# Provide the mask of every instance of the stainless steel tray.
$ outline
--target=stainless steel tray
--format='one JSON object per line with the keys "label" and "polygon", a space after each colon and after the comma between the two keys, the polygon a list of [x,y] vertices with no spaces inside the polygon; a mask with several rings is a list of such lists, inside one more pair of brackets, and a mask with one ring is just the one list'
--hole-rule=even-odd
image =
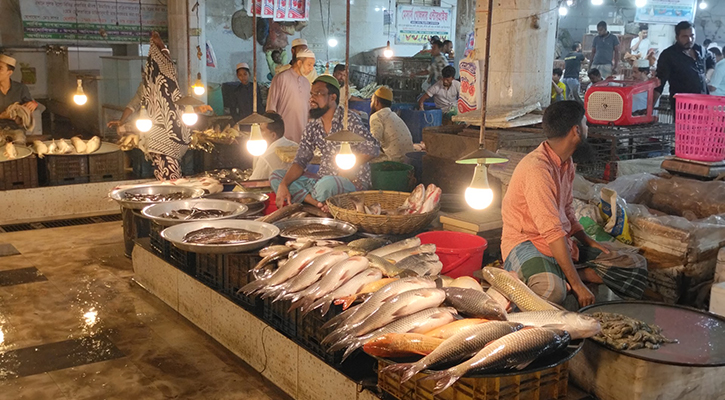
{"label": "stainless steel tray", "polygon": [[9,159],[3,154],[5,150],[5,145],[0,146],[0,162],[12,161],[24,158],[29,156],[32,154],[32,150],[27,147],[20,145],[15,145],[16,150],[18,154],[16,158],[12,159]]}
{"label": "stainless steel tray", "polygon": [[[310,217],[306,218],[291,219],[273,223],[280,229],[280,232],[287,228],[294,227],[299,227],[311,224],[322,224],[331,226],[343,232],[342,234],[328,237],[321,237],[315,236],[315,239],[325,240],[326,239],[337,239],[350,236],[356,233],[357,229],[353,224],[343,221],[330,218],[323,218]],[[301,235],[282,235],[282,237],[296,239],[306,237]]]}
{"label": "stainless steel tray", "polygon": [[[213,221],[236,218],[246,213],[248,206],[232,201],[208,199],[202,199],[183,200],[159,203],[145,207],[142,211],[143,215],[162,226],[170,226],[188,222],[203,221]],[[191,219],[187,220],[181,219],[164,218],[160,216],[178,209],[192,209],[190,208],[205,209],[215,209],[230,213],[229,215],[221,217],[206,218],[200,219]]]}
{"label": "stainless steel tray", "polygon": [[[231,253],[244,252],[258,249],[263,247],[273,238],[279,234],[279,228],[271,224],[256,221],[236,220],[230,220],[208,221],[188,222],[172,226],[165,229],[161,232],[161,236],[178,248],[182,250],[198,253],[224,254]],[[239,244],[224,244],[218,245],[187,243],[183,242],[184,236],[193,231],[207,227],[220,228],[233,228],[244,229],[263,234],[262,238],[255,241],[251,241]]]}
{"label": "stainless steel tray", "polygon": [[137,210],[141,210],[147,206],[164,202],[156,201],[132,201],[124,199],[124,193],[143,194],[160,194],[183,193],[187,195],[189,199],[201,197],[205,192],[203,189],[171,185],[151,184],[145,184],[128,188],[118,189],[111,192],[110,197],[121,205],[121,207]]}
{"label": "stainless steel tray", "polygon": [[[243,216],[248,216],[255,215],[263,211],[265,207],[265,203],[269,198],[268,194],[251,192],[222,192],[204,196],[205,198],[210,199],[227,200],[237,202],[246,205],[249,209]],[[241,200],[243,199],[253,199],[251,200]]]}

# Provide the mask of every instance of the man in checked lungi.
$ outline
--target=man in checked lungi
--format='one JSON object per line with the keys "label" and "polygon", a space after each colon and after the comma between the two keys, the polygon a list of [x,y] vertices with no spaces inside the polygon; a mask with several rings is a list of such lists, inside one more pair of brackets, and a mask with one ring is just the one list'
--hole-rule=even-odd
{"label": "man in checked lungi", "polygon": [[562,304],[567,294],[567,286],[571,288],[581,307],[592,304],[596,298],[584,283],[605,284],[617,295],[627,298],[641,298],[646,285],[647,271],[645,258],[635,252],[623,251],[598,243],[587,235],[575,216],[573,205],[573,183],[576,168],[572,160],[573,154],[587,147],[587,129],[584,106],[575,101],[563,101],[552,104],[545,110],[542,123],[546,140],[519,163],[514,172],[502,204],[503,229],[501,246],[505,269],[514,272],[538,295],[554,303]]}

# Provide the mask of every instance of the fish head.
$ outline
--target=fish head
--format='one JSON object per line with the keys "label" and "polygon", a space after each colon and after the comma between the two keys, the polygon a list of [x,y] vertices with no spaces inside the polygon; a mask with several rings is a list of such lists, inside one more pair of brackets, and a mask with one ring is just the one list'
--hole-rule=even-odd
{"label": "fish head", "polygon": [[499,268],[491,267],[484,267],[482,270],[482,274],[485,279],[490,283],[492,283],[494,279],[495,280],[497,276],[501,274],[504,270]]}
{"label": "fish head", "polygon": [[566,330],[572,339],[588,338],[597,335],[601,330],[601,326],[598,320],[588,315],[574,312],[565,312],[562,318],[563,324],[562,328]]}

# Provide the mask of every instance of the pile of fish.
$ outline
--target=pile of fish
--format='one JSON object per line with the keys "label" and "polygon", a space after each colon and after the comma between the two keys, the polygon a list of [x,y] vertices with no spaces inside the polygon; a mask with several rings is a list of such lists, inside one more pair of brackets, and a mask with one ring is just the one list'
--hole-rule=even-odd
{"label": "pile of fish", "polygon": [[48,154],[54,155],[63,154],[90,154],[98,150],[101,145],[101,139],[97,136],[93,136],[90,140],[84,141],[79,137],[74,137],[70,139],[70,145],[66,139],[53,140],[48,146],[43,141],[36,140],[33,142],[35,151],[40,159],[41,158]]}
{"label": "pile of fish", "polygon": [[357,212],[372,215],[402,215],[427,213],[433,211],[439,203],[442,192],[440,188],[437,187],[433,184],[429,184],[426,188],[423,184],[419,184],[401,206],[394,210],[384,210],[380,204],[376,203],[369,206],[365,205],[364,201],[359,195],[351,195],[350,197]]}
{"label": "pile of fish", "polygon": [[591,315],[601,323],[601,332],[592,338],[594,340],[600,343],[618,350],[656,349],[660,348],[662,344],[671,343],[678,343],[678,341],[669,339],[662,334],[662,329],[656,325],[651,325],[639,320],[616,313],[597,312]]}
{"label": "pile of fish", "polygon": [[332,216],[317,207],[307,204],[295,203],[283,207],[265,216],[261,217],[255,220],[262,222],[271,223],[283,221],[290,219],[295,219],[309,217],[313,217],[328,218]]}
{"label": "pile of fish", "polygon": [[230,169],[218,169],[204,172],[203,175],[217,180],[223,184],[240,184],[244,182],[248,181],[253,171],[252,169],[241,169],[234,168]]}
{"label": "pile of fish", "polygon": [[125,192],[123,195],[123,200],[129,201],[146,202],[165,202],[185,199],[190,198],[190,195],[180,192],[170,193],[166,194],[152,193],[133,193]]}
{"label": "pile of fish", "polygon": [[199,150],[210,152],[215,148],[215,144],[227,144],[227,145],[239,143],[239,137],[248,135],[247,133],[243,133],[238,125],[226,125],[225,129],[220,129],[220,125],[216,125],[211,128],[201,131],[193,129],[189,148]]}
{"label": "pile of fish", "polygon": [[302,237],[312,239],[321,239],[333,237],[343,237],[349,235],[348,233],[338,227],[317,223],[309,223],[299,226],[290,226],[281,230],[280,235],[284,237]]}
{"label": "pile of fish", "polygon": [[183,220],[192,220],[214,218],[218,218],[230,215],[232,212],[215,209],[201,209],[194,207],[190,209],[180,209],[161,214],[160,218]]}
{"label": "pile of fish", "polygon": [[183,243],[208,244],[214,245],[227,244],[239,244],[260,239],[263,235],[260,233],[250,231],[238,228],[217,228],[207,227],[187,233],[183,239]]}

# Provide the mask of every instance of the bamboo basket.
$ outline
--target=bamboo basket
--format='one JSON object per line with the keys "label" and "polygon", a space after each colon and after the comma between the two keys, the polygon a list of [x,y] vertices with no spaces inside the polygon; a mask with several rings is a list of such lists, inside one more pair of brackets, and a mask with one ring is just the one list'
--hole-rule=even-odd
{"label": "bamboo basket", "polygon": [[410,195],[410,193],[391,191],[365,191],[337,195],[327,199],[327,204],[334,218],[354,224],[362,231],[375,234],[409,234],[423,229],[431,223],[437,215],[441,205],[437,205],[432,211],[421,214],[391,215],[370,215],[357,212],[351,197],[356,196],[362,199],[365,205],[371,205],[379,203],[384,210],[395,210],[401,206]]}

